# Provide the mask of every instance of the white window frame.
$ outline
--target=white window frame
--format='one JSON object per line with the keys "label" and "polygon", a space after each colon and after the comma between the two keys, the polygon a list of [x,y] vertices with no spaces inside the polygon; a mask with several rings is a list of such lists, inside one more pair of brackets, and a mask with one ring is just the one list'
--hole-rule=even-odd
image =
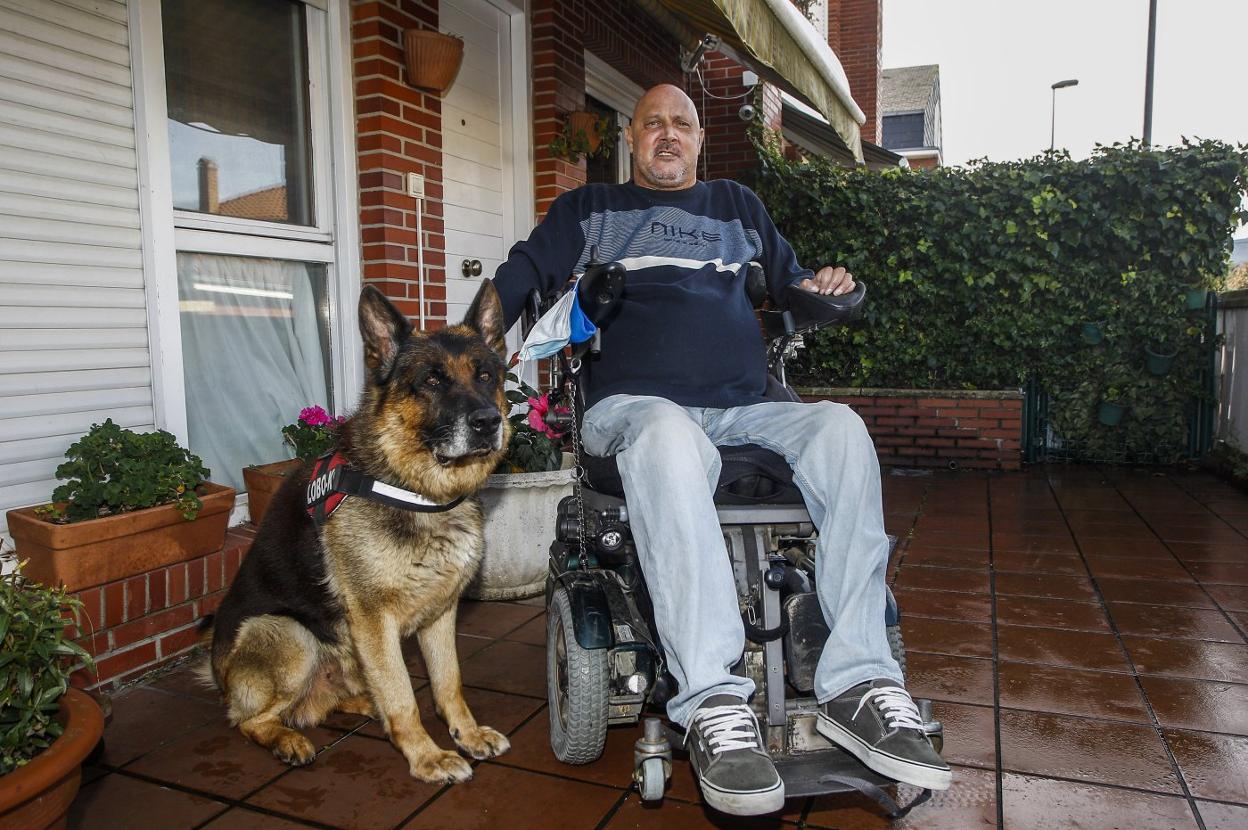
{"label": "white window frame", "polygon": [[[361,379],[362,346],[356,331],[354,310],[360,289],[357,175],[349,0],[301,0],[326,14],[309,16],[309,76],[313,150],[313,184],[316,227],[306,227],[200,214],[173,209],[162,25],[160,0],[134,0],[129,8],[134,85],[137,153],[148,330],[156,426],[173,433],[184,446],[189,444],[178,295],[176,254],[179,250],[325,263],[330,284],[329,303],[333,408],[342,413],[353,405]],[[326,89],[326,95],[315,94],[318,85]]]}
{"label": "white window frame", "polygon": [[631,80],[593,53],[584,51],[586,85],[586,93],[613,108],[618,114],[617,124],[621,128],[614,153],[620,182],[627,182],[631,177],[631,161],[624,133],[631,123],[631,115],[634,111],[637,103],[644,94],[642,87]]}

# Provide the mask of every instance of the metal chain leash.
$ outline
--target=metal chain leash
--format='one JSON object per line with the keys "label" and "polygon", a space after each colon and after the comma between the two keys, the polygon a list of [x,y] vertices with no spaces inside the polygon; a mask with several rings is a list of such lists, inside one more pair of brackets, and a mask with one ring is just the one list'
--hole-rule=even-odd
{"label": "metal chain leash", "polygon": [[571,430],[575,465],[573,475],[573,493],[577,510],[579,563],[583,570],[587,567],[586,547],[585,542],[586,533],[585,510],[582,488],[585,471],[582,461],[584,456],[581,441],[578,413],[577,390],[580,358],[572,360],[568,366],[566,395],[568,395],[571,418]]}

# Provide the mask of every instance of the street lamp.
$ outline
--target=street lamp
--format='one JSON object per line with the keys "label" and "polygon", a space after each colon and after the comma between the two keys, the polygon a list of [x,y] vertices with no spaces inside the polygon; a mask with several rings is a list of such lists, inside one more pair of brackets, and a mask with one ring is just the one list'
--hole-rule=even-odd
{"label": "street lamp", "polygon": [[1050,151],[1054,150],[1055,126],[1055,102],[1056,90],[1063,88],[1076,86],[1079,83],[1077,79],[1067,79],[1055,83],[1051,85],[1052,95],[1051,118],[1051,138]]}

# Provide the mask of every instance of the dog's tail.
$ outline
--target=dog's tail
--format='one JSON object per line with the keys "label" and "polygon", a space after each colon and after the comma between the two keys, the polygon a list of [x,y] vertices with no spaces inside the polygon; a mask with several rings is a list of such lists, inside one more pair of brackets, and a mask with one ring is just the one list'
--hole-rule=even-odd
{"label": "dog's tail", "polygon": [[209,613],[199,623],[197,629],[200,634],[200,643],[204,650],[203,656],[196,660],[192,670],[198,682],[204,687],[216,689],[220,688],[213,673],[211,661],[213,642],[213,626],[215,615]]}

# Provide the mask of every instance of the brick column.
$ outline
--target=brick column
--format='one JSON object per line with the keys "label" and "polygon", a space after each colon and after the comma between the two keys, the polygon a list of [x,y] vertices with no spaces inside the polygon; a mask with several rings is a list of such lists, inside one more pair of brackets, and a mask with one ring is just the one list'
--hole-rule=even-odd
{"label": "brick column", "polygon": [[352,6],[352,25],[363,279],[383,291],[414,324],[419,320],[419,241],[416,200],[406,195],[405,177],[408,172],[422,174],[426,180],[423,223],[426,328],[433,329],[445,326],[445,242],[443,218],[441,99],[407,85],[401,33],[408,28],[438,28],[438,0],[386,0],[382,2],[355,2]]}
{"label": "brick column", "polygon": [[851,94],[866,116],[861,132],[863,140],[879,143],[882,132],[882,114],[878,108],[878,98],[882,72],[881,61],[882,37],[882,0],[828,0],[828,43],[843,65],[849,81]]}
{"label": "brick column", "polygon": [[561,128],[566,113],[585,108],[585,71],[582,40],[585,18],[584,5],[578,0],[534,0],[531,11],[532,69],[534,124],[535,189],[536,212],[539,221],[559,194],[584,184],[587,178],[584,160],[574,164],[552,155],[548,149],[549,143]]}

